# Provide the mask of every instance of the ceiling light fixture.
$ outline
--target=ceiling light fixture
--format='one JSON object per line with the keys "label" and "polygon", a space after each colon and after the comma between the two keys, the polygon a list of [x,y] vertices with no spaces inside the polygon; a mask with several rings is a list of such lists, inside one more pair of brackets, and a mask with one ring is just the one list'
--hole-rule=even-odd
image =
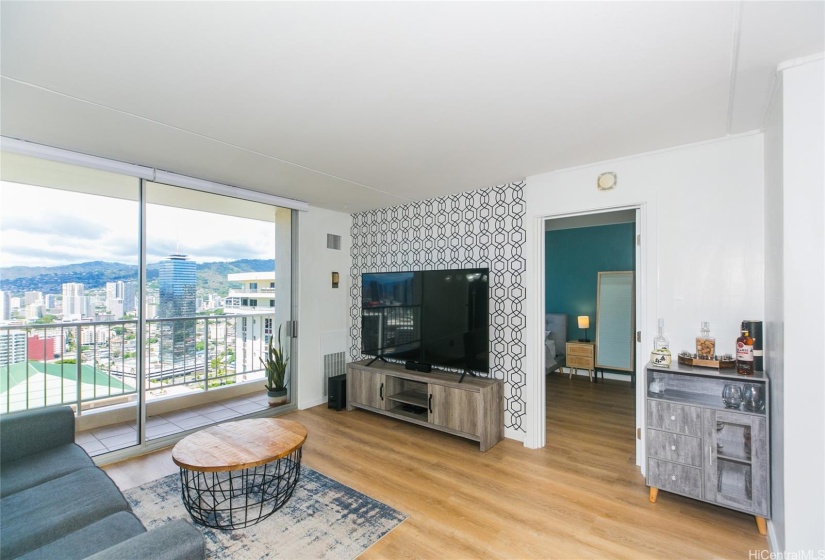
{"label": "ceiling light fixture", "polygon": [[612,189],[616,186],[617,182],[617,177],[616,173],[612,172],[606,172],[599,175],[597,179],[597,188],[603,191]]}

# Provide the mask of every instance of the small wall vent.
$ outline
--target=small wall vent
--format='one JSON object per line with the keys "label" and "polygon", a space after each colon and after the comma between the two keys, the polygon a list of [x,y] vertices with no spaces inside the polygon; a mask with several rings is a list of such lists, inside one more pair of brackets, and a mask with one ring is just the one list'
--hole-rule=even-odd
{"label": "small wall vent", "polygon": [[341,236],[333,234],[327,234],[327,243],[326,247],[329,249],[340,250],[341,248]]}
{"label": "small wall vent", "polygon": [[328,354],[322,356],[323,362],[323,384],[324,396],[327,396],[328,382],[329,378],[346,373],[346,356],[344,351]]}

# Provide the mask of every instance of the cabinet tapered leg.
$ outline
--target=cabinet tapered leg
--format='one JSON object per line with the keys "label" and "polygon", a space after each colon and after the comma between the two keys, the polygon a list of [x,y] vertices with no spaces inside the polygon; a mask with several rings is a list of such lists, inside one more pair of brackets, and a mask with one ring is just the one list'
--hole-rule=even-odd
{"label": "cabinet tapered leg", "polygon": [[649,500],[651,503],[655,503],[656,501],[659,489],[651,486],[649,489]]}
{"label": "cabinet tapered leg", "polygon": [[755,518],[758,530],[761,535],[767,535],[767,530],[766,521],[765,517],[755,516]]}

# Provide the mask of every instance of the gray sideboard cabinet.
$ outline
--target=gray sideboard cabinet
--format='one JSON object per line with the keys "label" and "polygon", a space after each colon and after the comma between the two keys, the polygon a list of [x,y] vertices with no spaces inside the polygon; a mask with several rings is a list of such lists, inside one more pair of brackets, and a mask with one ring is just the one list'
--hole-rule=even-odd
{"label": "gray sideboard cabinet", "polygon": [[[769,379],[765,373],[757,372],[752,376],[739,376],[732,370],[718,370],[673,364],[670,368],[661,368],[649,363],[646,367],[646,422],[647,482],[650,502],[656,502],[659,489],[754,515],[759,533],[767,534],[766,519],[770,519],[769,426]],[[726,385],[739,386],[751,399],[734,408],[726,407],[722,395]]]}

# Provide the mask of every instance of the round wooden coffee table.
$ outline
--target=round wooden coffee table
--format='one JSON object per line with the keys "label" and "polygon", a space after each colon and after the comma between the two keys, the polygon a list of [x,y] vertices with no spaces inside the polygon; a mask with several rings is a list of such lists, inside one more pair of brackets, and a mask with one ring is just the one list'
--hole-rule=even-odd
{"label": "round wooden coffee table", "polygon": [[257,418],[221,424],[189,435],[176,444],[172,452],[173,460],[180,468],[183,504],[195,522],[210,527],[221,529],[237,529],[250,526],[270,516],[290,499],[299,479],[302,447],[307,437],[307,429],[298,422],[276,418]]}

